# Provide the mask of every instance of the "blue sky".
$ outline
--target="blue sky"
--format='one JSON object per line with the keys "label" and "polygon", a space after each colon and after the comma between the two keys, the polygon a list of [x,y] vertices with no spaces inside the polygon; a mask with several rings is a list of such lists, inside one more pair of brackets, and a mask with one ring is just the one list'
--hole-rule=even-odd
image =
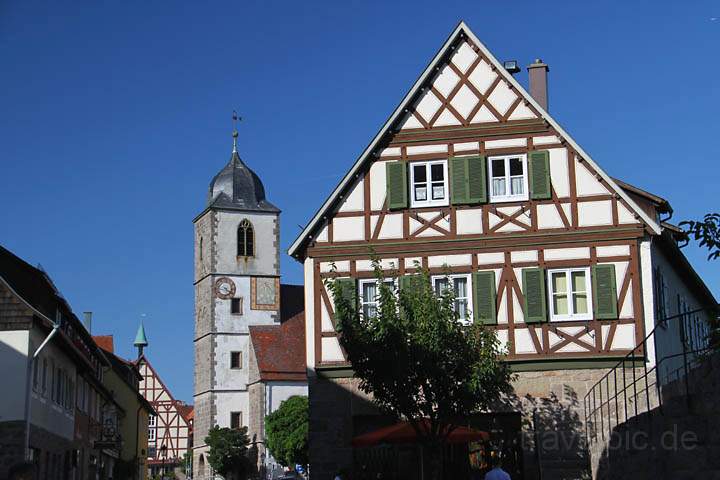
{"label": "blue sky", "polygon": [[[32,263],[42,263],[77,312],[95,311],[94,334],[115,334],[116,351],[131,357],[133,336],[143,314],[150,342],[149,357],[178,397],[191,402],[193,357],[192,218],[203,209],[208,181],[229,159],[232,109],[243,115],[239,141],[241,156],[263,179],[269,199],[282,209],[282,243],[285,250],[373,136],[459,20],[463,18],[500,60],[515,59],[525,66],[538,56],[549,64],[550,112],[608,173],[671,200],[677,221],[718,209],[720,72],[720,4],[715,1],[669,2],[423,2],[259,2],[4,1],[0,6],[0,204],[4,205],[0,243]],[[720,294],[720,262],[706,263],[705,253],[689,246],[685,251],[715,294]],[[301,266],[285,255],[281,263],[285,283],[301,283]],[[526,84],[526,71],[518,79]]]}

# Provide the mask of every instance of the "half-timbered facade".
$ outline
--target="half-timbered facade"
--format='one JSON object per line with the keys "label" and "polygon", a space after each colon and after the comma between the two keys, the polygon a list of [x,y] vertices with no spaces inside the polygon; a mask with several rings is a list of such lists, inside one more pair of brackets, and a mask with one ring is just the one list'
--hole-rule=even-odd
{"label": "half-timbered facade", "polygon": [[[656,243],[669,236],[662,222],[672,210],[663,199],[611,178],[547,113],[547,66],[539,60],[529,66],[531,96],[463,23],[459,24],[390,118],[291,246],[289,253],[305,266],[306,364],[315,381],[310,383],[311,407],[333,399],[329,383],[357,393],[357,387],[334,328],[332,298],[323,281],[331,276],[353,284],[365,314],[372,314],[377,286],[371,262],[373,256],[402,279],[428,268],[436,289],[452,286],[461,317],[492,326],[507,349],[507,358],[517,370],[548,371],[553,378],[520,375],[515,391],[543,397],[568,380],[579,393],[603,370],[589,371],[575,378],[580,369],[604,367],[631,351],[654,326],[652,260]],[[311,425],[311,457],[316,475],[350,463],[348,429],[314,429]],[[698,305],[710,300],[705,291],[692,300]],[[344,415],[354,416],[351,401]]]}
{"label": "half-timbered facade", "polygon": [[175,399],[145,355],[141,355],[136,362],[142,378],[140,385],[140,393],[148,401],[155,411],[157,415],[151,415],[148,422],[148,467],[152,476],[161,473],[170,472],[181,465],[184,460],[185,455],[191,451],[192,446],[190,442],[190,424],[187,416],[188,410],[186,404]]}

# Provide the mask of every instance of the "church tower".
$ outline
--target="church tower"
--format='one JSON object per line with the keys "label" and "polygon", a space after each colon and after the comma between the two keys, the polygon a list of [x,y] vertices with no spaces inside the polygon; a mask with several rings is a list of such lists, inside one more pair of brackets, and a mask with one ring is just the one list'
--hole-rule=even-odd
{"label": "church tower", "polygon": [[195,407],[193,461],[194,478],[198,480],[212,478],[204,440],[211,426],[236,427],[247,425],[249,408],[248,381],[248,369],[249,325],[279,325],[280,317],[279,217],[280,210],[266,200],[263,184],[259,178],[241,159],[237,151],[237,131],[233,131],[233,150],[229,161],[211,181],[204,210],[194,219],[195,355],[194,401]]}

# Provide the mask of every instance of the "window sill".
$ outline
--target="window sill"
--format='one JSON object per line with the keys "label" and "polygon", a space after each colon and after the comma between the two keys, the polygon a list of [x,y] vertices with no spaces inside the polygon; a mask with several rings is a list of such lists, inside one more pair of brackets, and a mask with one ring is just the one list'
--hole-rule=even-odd
{"label": "window sill", "polygon": [[588,315],[583,315],[581,316],[564,316],[560,317],[556,316],[552,316],[550,319],[551,322],[562,322],[585,321],[589,321],[593,319],[593,317]]}
{"label": "window sill", "polygon": [[514,196],[492,197],[490,198],[489,203],[495,203],[516,202],[520,202],[529,201],[529,196],[525,195],[520,196]]}
{"label": "window sill", "polygon": [[443,201],[425,202],[411,202],[410,208],[417,208],[438,207],[442,207],[449,206],[449,201],[447,200],[441,200]]}

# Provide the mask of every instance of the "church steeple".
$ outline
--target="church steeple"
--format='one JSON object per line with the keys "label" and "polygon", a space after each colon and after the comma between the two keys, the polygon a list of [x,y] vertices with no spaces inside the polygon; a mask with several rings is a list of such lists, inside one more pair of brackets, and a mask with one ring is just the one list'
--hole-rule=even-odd
{"label": "church steeple", "polygon": [[138,349],[138,359],[143,355],[143,350],[148,344],[147,338],[145,332],[143,323],[141,323],[138,328],[134,342],[134,346]]}

